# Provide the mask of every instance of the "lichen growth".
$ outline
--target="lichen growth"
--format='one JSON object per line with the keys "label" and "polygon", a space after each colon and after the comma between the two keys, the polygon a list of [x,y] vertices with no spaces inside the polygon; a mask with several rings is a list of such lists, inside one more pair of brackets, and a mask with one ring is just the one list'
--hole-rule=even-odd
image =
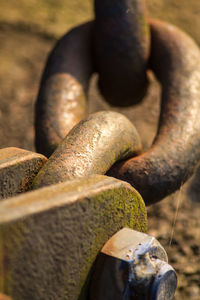
{"label": "lichen growth", "polygon": [[[79,300],[86,299],[86,295],[88,286],[91,266],[92,266],[95,260],[98,253],[103,246],[106,241],[115,233],[122,228],[126,227],[143,232],[147,232],[147,218],[146,209],[143,201],[140,195],[133,189],[123,187],[119,189],[108,190],[108,191],[98,195],[91,201],[90,205],[94,207],[90,208],[95,212],[96,211],[100,212],[99,218],[102,220],[102,226],[96,223],[92,228],[92,229],[95,234],[95,238],[91,241],[90,250],[88,253],[88,256],[81,270],[81,275],[80,288],[81,292]],[[104,206],[102,210],[100,210],[101,203],[105,203],[105,199],[112,199],[108,204]],[[104,224],[107,224],[106,229],[105,227]],[[92,224],[86,224],[89,226]]]}
{"label": "lichen growth", "polygon": [[20,222],[7,224],[0,225],[0,237],[1,235],[0,244],[0,250],[1,248],[0,256],[1,272],[0,291],[7,294],[11,295],[12,293],[12,286],[13,276],[12,261],[16,259],[19,250],[23,240],[24,240],[26,231],[23,224],[23,221],[18,221]]}
{"label": "lichen growth", "polygon": [[[126,227],[145,232],[147,228],[146,208],[140,195],[128,183],[104,176],[92,176],[87,178],[57,185],[29,193],[27,197],[19,196],[16,201],[12,200],[14,205],[22,205],[22,214],[13,220],[5,222],[0,225],[0,270],[3,270],[3,277],[0,282],[2,291],[17,299],[26,295],[33,295],[28,299],[40,298],[45,294],[47,298],[51,298],[52,293],[57,293],[58,299],[76,299],[80,294],[80,299],[84,299],[84,293],[86,293],[91,268],[99,251],[110,237],[120,229]],[[35,209],[39,203],[49,203],[49,207],[43,206]],[[57,274],[51,272],[46,275],[49,270],[56,270]],[[28,212],[23,209],[29,204]],[[61,259],[62,264],[58,264]]]}

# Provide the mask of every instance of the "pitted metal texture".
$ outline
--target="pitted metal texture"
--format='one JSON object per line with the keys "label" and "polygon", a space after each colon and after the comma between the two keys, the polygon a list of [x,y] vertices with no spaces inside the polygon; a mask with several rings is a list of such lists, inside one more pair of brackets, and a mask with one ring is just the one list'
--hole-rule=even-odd
{"label": "pitted metal texture", "polygon": [[85,177],[94,174],[105,174],[116,161],[128,158],[141,153],[142,149],[140,138],[133,124],[123,115],[117,112],[105,111],[92,114],[75,126],[66,137],[59,145],[55,152],[51,156],[34,180],[33,187],[36,188],[72,179]]}
{"label": "pitted metal texture", "polygon": [[118,164],[113,169],[109,171],[109,175],[125,180],[132,184],[141,194],[144,198],[147,205],[158,201],[175,191],[192,175],[200,159],[200,140],[199,136],[200,128],[200,121],[199,117],[200,109],[200,51],[198,47],[192,39],[180,30],[173,26],[156,20],[150,20],[151,25],[152,49],[150,60],[150,65],[162,85],[162,94],[161,111],[158,131],[152,146],[144,153],[137,157]]}
{"label": "pitted metal texture", "polygon": [[119,231],[105,244],[97,258],[91,282],[90,295],[90,300],[123,300],[172,300],[176,289],[177,279],[174,269],[167,263],[168,259],[167,255],[164,249],[156,239],[146,234],[132,230],[129,228],[124,228]]}
{"label": "pitted metal texture", "polygon": [[[145,1],[129,0],[101,1],[95,0],[96,20],[80,26],[74,29],[60,40],[50,56],[44,73],[36,106],[36,143],[38,151],[49,156],[58,144],[75,124],[86,116],[86,100],[89,81],[93,72],[99,72],[99,80],[100,88],[107,101],[117,105],[135,104],[139,96],[145,93],[146,79],[146,70],[151,69],[162,85],[162,93],[159,125],[155,139],[151,147],[143,154],[118,164],[111,169],[108,174],[129,182],[141,193],[147,205],[157,202],[178,189],[193,173],[200,159],[199,118],[200,104],[199,100],[200,94],[200,52],[198,47],[190,37],[172,25],[155,20],[146,20]],[[135,94],[129,91],[139,88]]]}

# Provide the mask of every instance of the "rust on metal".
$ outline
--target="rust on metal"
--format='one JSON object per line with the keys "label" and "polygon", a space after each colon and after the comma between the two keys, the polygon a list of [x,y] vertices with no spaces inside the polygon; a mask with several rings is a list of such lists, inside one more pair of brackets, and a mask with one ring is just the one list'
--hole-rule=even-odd
{"label": "rust on metal", "polygon": [[36,104],[35,113],[35,123],[36,135],[35,142],[37,151],[49,157],[73,126],[86,116],[87,112],[86,105],[87,92],[91,75],[95,72],[100,73],[100,80],[99,82],[101,91],[108,101],[117,103],[122,105],[140,101],[145,93],[147,85],[146,69],[149,55],[150,43],[149,28],[146,18],[146,13],[144,1],[134,0],[115,0],[112,5],[105,3],[108,1],[95,1],[96,20],[76,27],[59,40],[49,57],[44,71]]}
{"label": "rust on metal", "polygon": [[93,22],[89,22],[73,29],[62,38],[58,42],[52,51],[48,59],[41,82],[41,83],[35,110],[35,120],[36,136],[35,140],[37,151],[47,156],[50,156],[60,142],[70,130],[70,129],[86,116],[87,112],[86,105],[87,89],[88,91],[89,79],[94,71],[91,52]]}
{"label": "rust on metal", "polygon": [[150,49],[150,40],[149,25],[147,21],[145,2],[144,0],[115,0],[111,1],[103,0],[95,0],[95,17],[94,40],[95,63],[97,71],[99,74],[99,87],[102,94],[109,103],[120,106],[129,105],[140,102],[145,94],[147,87],[147,78],[146,73]]}
{"label": "rust on metal", "polygon": [[6,148],[0,149],[0,199],[10,197],[15,195],[21,192],[27,191],[31,186],[33,180],[36,175],[47,159],[43,155],[17,148],[10,147]]}
{"label": "rust on metal", "polygon": [[108,174],[131,183],[142,195],[147,205],[155,203],[176,190],[191,176],[200,158],[200,140],[199,136],[200,128],[200,67],[200,51],[198,47],[192,39],[180,30],[173,26],[159,21],[151,20],[151,47],[150,66],[151,68],[162,85],[162,94],[160,119],[158,131],[152,146],[148,151],[136,157],[117,164],[110,170]]}
{"label": "rust on metal", "polygon": [[127,158],[140,153],[142,148],[140,138],[133,124],[123,115],[119,113],[110,111],[102,111],[88,116],[88,117],[75,126],[61,143],[38,174],[33,183],[33,187],[36,188],[71,179],[83,177],[93,174],[105,174],[108,170],[116,161]]}
{"label": "rust on metal", "polygon": [[85,178],[57,184],[1,201],[0,206],[0,271],[1,275],[0,290],[16,299],[68,299],[73,300],[86,299],[87,284],[91,268],[98,253],[108,239],[122,227],[128,227],[145,232],[147,228],[146,208],[142,199],[138,192],[132,188],[129,184],[110,177],[99,175],[95,175]]}
{"label": "rust on metal", "polygon": [[146,79],[146,69],[150,68],[155,74],[162,86],[162,93],[160,119],[158,130],[152,146],[143,154],[115,165],[107,174],[129,182],[142,194],[147,205],[159,201],[179,188],[192,174],[200,158],[200,120],[199,116],[200,106],[199,102],[200,94],[200,53],[199,49],[193,40],[180,30],[169,24],[153,20],[146,21],[145,1],[133,0],[95,0],[95,11],[96,17],[95,21],[79,26],[66,35],[60,40],[50,56],[43,77],[36,107],[36,143],[38,151],[50,156],[58,143],[72,127],[86,115],[86,106],[85,101],[90,77],[96,70],[100,76],[99,82],[100,88],[107,101],[118,105],[135,104],[137,98],[145,93]]}

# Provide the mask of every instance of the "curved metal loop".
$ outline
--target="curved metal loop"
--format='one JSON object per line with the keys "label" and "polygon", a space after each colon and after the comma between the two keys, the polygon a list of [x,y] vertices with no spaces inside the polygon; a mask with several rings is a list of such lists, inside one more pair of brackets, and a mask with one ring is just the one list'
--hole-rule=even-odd
{"label": "curved metal loop", "polygon": [[[110,170],[108,174],[131,183],[141,194],[148,205],[160,200],[180,187],[193,172],[200,158],[200,142],[199,138],[200,122],[199,114],[200,108],[200,51],[196,44],[186,34],[169,24],[151,20],[149,24],[151,29],[151,52],[149,65],[162,85],[162,94],[160,120],[157,134],[151,149],[139,156],[117,164]],[[97,44],[93,37],[94,28],[98,31],[98,23],[91,22],[78,27],[65,36],[57,45],[50,57],[43,78],[36,108],[36,140],[37,150],[47,155],[51,153],[58,143],[64,136],[86,113],[85,98],[83,90],[87,91],[90,77],[96,68],[92,53],[98,57]],[[136,1],[121,0],[123,8],[130,4],[140,3]],[[143,38],[138,40],[137,49],[142,49]],[[129,16],[124,9],[127,18],[121,20],[130,24]],[[105,0],[105,7],[109,6]],[[96,0],[96,8],[99,1]],[[144,49],[149,49],[145,45]],[[113,84],[117,87],[118,83]],[[111,41],[105,40],[105,43]]]}
{"label": "curved metal loop", "polygon": [[[100,1],[96,0],[95,5],[96,20],[76,27],[59,40],[48,59],[41,82],[38,98],[36,102],[35,115],[35,121],[36,135],[35,142],[37,151],[48,157],[52,154],[60,142],[70,130],[76,124],[87,115],[86,100],[89,83],[92,74],[97,70],[100,74],[100,84],[102,92],[108,101],[113,102],[116,98],[118,103],[129,104],[138,102],[145,93],[147,84],[146,71],[147,62],[149,55],[149,27],[146,20],[144,1],[138,0],[114,0],[110,6],[110,1]],[[115,30],[108,31],[109,26],[114,22],[117,30],[117,36]]]}
{"label": "curved metal loop", "polygon": [[93,22],[89,22],[73,29],[62,38],[58,42],[52,51],[49,57],[44,71],[36,104],[35,111],[35,122],[36,134],[35,141],[37,151],[48,157],[53,153],[59,143],[74,126],[81,120],[86,117],[87,113],[86,100],[90,77],[94,71],[94,66],[92,60],[91,49],[93,25]]}
{"label": "curved metal loop", "polygon": [[95,21],[94,28],[95,32],[94,37],[94,50],[96,67],[99,75],[99,87],[102,94],[109,103],[120,106],[123,106],[135,104],[142,100],[147,90],[147,78],[146,73],[150,50],[150,30],[146,15],[145,0],[114,0],[110,1],[106,0],[95,0]]}
{"label": "curved metal loop", "polygon": [[68,180],[85,177],[89,175],[98,174],[105,174],[108,170],[116,161],[130,157],[141,153],[142,147],[140,138],[133,124],[123,115],[117,112],[103,111],[91,115],[77,124],[60,144],[56,150],[39,172],[35,178],[33,183],[33,187],[36,188]]}
{"label": "curved metal loop", "polygon": [[160,119],[158,131],[152,147],[146,152],[137,157],[118,164],[111,169],[108,174],[131,183],[141,194],[147,205],[154,203],[160,200],[178,189],[192,174],[196,166],[200,159],[200,141],[199,137],[200,127],[200,120],[199,116],[200,112],[200,51],[198,47],[192,39],[180,30],[173,26],[156,20],[150,20],[152,43],[150,62],[150,66],[155,73],[162,86],[162,94]]}

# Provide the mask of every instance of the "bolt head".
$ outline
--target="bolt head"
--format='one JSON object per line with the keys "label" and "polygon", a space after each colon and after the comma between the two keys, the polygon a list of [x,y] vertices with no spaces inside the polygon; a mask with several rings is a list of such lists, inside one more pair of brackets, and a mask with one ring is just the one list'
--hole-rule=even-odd
{"label": "bolt head", "polygon": [[165,262],[162,261],[158,262],[159,269],[154,280],[151,288],[150,289],[150,295],[149,300],[172,300],[174,296],[176,290],[177,284],[177,276],[174,269],[168,264]]}

